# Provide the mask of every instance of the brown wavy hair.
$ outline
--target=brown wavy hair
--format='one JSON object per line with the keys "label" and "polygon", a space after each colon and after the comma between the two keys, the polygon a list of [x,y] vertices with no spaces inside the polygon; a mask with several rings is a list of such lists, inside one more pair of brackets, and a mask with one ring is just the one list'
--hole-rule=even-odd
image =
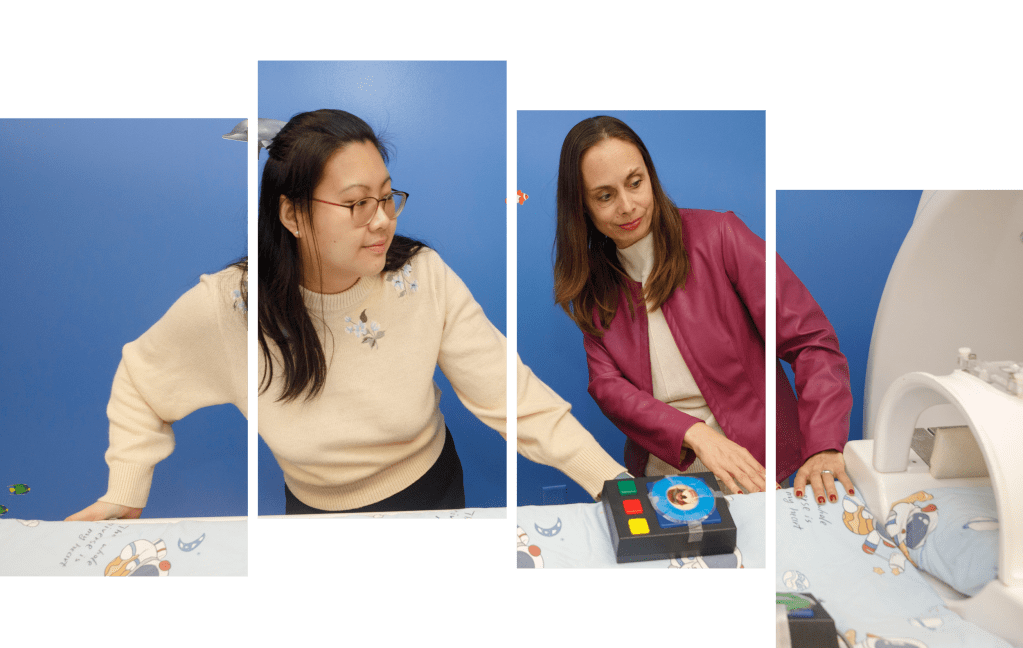
{"label": "brown wavy hair", "polygon": [[[606,139],[617,139],[633,144],[640,151],[650,179],[654,202],[651,227],[654,237],[654,265],[642,293],[651,311],[661,307],[674,291],[683,287],[690,271],[690,263],[684,246],[682,228],[677,208],[662,188],[649,152],[637,134],[621,120],[608,116],[596,116],[581,121],[572,128],[564,140],[560,157],[557,187],[557,220],[554,250],[554,299],[585,333],[601,336],[616,315],[620,291],[627,291],[628,276],[620,264],[614,242],[596,229],[586,208],[581,167],[582,157],[588,149]],[[633,303],[629,299],[630,316],[634,316]]]}

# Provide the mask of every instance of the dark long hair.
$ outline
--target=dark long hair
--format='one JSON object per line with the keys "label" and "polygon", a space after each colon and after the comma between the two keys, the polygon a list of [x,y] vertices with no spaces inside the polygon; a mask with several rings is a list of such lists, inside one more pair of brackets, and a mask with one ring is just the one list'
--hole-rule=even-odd
{"label": "dark long hair", "polygon": [[[279,400],[292,401],[305,391],[307,400],[315,397],[323,387],[329,364],[299,288],[302,275],[302,267],[296,239],[280,222],[280,199],[285,195],[299,214],[310,212],[313,192],[319,183],[326,163],[334,153],[352,143],[368,142],[375,146],[385,162],[389,159],[387,147],[363,120],[345,111],[324,109],[295,115],[277,134],[268,148],[269,157],[262,175],[258,222],[259,260],[259,343],[266,362],[259,393],[265,392],[273,381],[275,368],[268,341],[272,340],[280,352],[284,386]],[[401,267],[425,245],[421,242],[395,235],[387,253],[384,271],[392,271]],[[311,222],[303,227],[314,237]]]}
{"label": "dark long hair", "polygon": [[[586,119],[575,125],[566,136],[561,150],[557,187],[557,219],[554,255],[554,299],[583,331],[599,336],[609,326],[617,311],[620,291],[625,290],[628,277],[620,264],[614,242],[596,229],[587,211],[580,165],[584,152],[607,138],[619,139],[635,145],[640,152],[649,174],[654,200],[651,229],[654,234],[654,265],[644,289],[644,300],[650,303],[650,310],[659,309],[675,290],[683,286],[691,268],[684,245],[678,210],[661,186],[649,152],[637,134],[621,120],[608,116],[599,116]],[[629,299],[630,315],[634,306]],[[600,326],[593,321],[596,313]]]}

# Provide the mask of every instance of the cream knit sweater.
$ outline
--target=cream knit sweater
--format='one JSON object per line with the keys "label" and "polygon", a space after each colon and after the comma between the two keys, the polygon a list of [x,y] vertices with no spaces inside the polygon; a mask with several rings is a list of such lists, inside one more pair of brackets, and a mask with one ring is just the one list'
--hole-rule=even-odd
{"label": "cream knit sweater", "polygon": [[182,296],[159,321],[137,340],[125,345],[115,377],[108,406],[110,444],[105,456],[110,470],[108,491],[100,500],[140,509],[146,505],[155,464],[170,455],[175,446],[171,423],[202,407],[232,402],[247,418],[247,394],[246,311],[240,291],[241,270],[232,267],[212,275],[203,275],[198,284]]}
{"label": "cream knit sweater", "polygon": [[[307,307],[320,333],[329,367],[323,391],[312,400],[279,401],[280,380],[259,396],[259,431],[281,466],[287,485],[304,503],[327,511],[355,508],[381,500],[411,485],[434,464],[443,446],[445,427],[432,374],[438,364],[467,408],[486,424],[504,435],[506,411],[506,340],[488,320],[465,286],[433,250],[423,250],[399,271],[361,279],[353,288],[335,295],[320,295],[303,290]],[[245,413],[245,322],[237,295],[238,273],[230,270],[202,278],[151,330],[125,348],[110,402],[111,445],[106,457],[111,469],[111,488],[102,500],[134,507],[144,507],[154,465],[173,451],[173,436],[169,423],[202,406],[232,401]],[[529,459],[558,468],[595,497],[605,481],[625,471],[570,414],[570,406],[518,362],[518,451]],[[260,357],[259,376],[263,376],[264,358]]]}

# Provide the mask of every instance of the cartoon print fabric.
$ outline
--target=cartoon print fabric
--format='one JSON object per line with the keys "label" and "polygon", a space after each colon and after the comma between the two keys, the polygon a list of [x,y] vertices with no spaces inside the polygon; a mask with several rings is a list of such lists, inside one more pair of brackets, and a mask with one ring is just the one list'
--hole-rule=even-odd
{"label": "cartoon print fabric", "polygon": [[845,496],[840,503],[819,506],[808,498],[795,498],[791,488],[776,491],[777,555],[776,587],[778,592],[808,592],[816,597],[834,620],[838,631],[857,648],[888,646],[908,646],[916,648],[966,647],[1011,648],[1009,644],[962,619],[947,608],[914,565],[913,550],[932,542],[931,533],[944,512],[926,493],[915,493],[901,500],[882,519],[875,516],[857,496]]}
{"label": "cartoon print fabric", "polygon": [[[314,514],[309,516],[317,519],[338,518],[362,518],[417,519],[502,519],[506,518],[506,509],[497,507],[489,508],[475,508],[397,512],[348,513]],[[293,519],[300,516],[267,516]]]}
{"label": "cartoon print fabric", "polygon": [[546,506],[526,506],[517,508],[517,564],[519,568],[605,567],[612,568],[679,568],[684,569],[765,567],[765,555],[764,492],[740,496],[727,495],[730,511],[737,528],[736,552],[728,554],[679,559],[635,562],[618,565],[616,561],[606,517],[601,503]]}
{"label": "cartoon print fabric", "polygon": [[843,520],[850,531],[865,536],[863,551],[873,554],[881,543],[889,548],[898,547],[899,553],[889,552],[892,569],[904,569],[905,561],[931,574],[966,595],[975,596],[989,582],[997,578],[998,522],[993,490],[989,487],[947,487],[916,492],[894,503],[884,520],[876,522],[861,503],[849,497],[843,499]]}
{"label": "cartoon print fabric", "polygon": [[0,521],[0,546],[5,547],[0,562],[0,576],[104,576],[115,577],[244,576],[247,572],[247,520],[201,521],[183,521],[171,523],[126,524],[122,521],[86,522],[53,522],[4,519]]}
{"label": "cartoon print fabric", "polygon": [[999,529],[994,492],[990,486],[982,487],[954,487],[938,488],[916,494],[918,498],[910,507],[902,506],[897,515],[894,507],[888,518],[895,523],[892,529],[908,557],[919,567],[966,595],[973,596],[980,592],[987,583],[997,578],[998,561]]}
{"label": "cartoon print fabric", "polygon": [[167,549],[163,540],[158,540],[154,543],[147,540],[140,539],[129,543],[123,548],[120,554],[108,563],[104,572],[104,576],[168,576],[170,571],[171,563],[166,559]]}

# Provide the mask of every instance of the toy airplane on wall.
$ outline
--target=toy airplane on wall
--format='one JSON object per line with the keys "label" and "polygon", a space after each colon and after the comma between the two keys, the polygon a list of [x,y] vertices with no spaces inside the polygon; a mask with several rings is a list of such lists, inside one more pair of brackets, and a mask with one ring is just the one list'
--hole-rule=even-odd
{"label": "toy airplane on wall", "polygon": [[[273,139],[285,124],[283,121],[263,118],[259,118],[257,132],[258,141],[257,152],[257,157],[262,149],[268,148]],[[246,119],[235,126],[231,132],[222,136],[225,139],[240,141],[248,141],[248,120]]]}

